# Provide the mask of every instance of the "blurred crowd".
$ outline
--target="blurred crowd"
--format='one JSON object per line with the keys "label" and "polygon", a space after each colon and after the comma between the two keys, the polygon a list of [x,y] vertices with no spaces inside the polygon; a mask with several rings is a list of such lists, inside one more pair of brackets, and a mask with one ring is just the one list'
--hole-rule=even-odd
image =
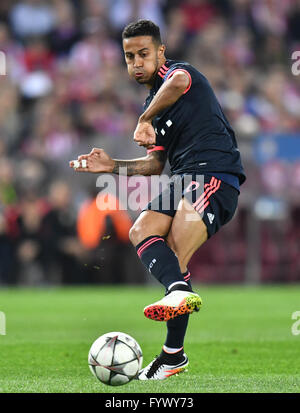
{"label": "blurred crowd", "polygon": [[[161,27],[163,41],[167,47],[166,56],[171,59],[186,60],[199,69],[210,81],[224,110],[236,132],[246,167],[253,168],[252,144],[260,133],[275,133],[300,134],[300,76],[293,76],[291,69],[293,51],[300,50],[300,0],[47,0],[0,0],[0,51],[5,53],[7,73],[0,78],[0,283],[36,284],[102,282],[144,282],[146,276],[129,244],[128,230],[137,213],[125,212],[117,216],[103,215],[93,207],[97,193],[95,176],[76,175],[68,166],[68,161],[96,147],[103,147],[112,157],[127,158],[143,156],[145,151],[132,143],[132,136],[148,90],[129,80],[122,51],[121,33],[125,25],[140,18],[151,19]],[[230,275],[228,281],[244,280],[247,261],[245,239],[251,235],[243,234],[240,226],[236,224],[238,235],[231,230],[232,252],[240,263],[239,276]],[[255,193],[257,175],[249,171],[240,216],[251,207],[250,197]],[[93,242],[86,241],[90,236],[80,232],[82,214],[88,214],[87,223],[92,217],[100,222]],[[290,275],[290,280],[300,280],[300,263],[296,253]],[[219,254],[233,269],[229,247]],[[207,271],[203,279],[212,280],[214,275]],[[239,241],[243,235],[245,252]],[[274,263],[274,268],[278,268],[279,257]],[[294,225],[288,220],[287,230]],[[211,269],[216,268],[216,262],[212,261]],[[201,257],[195,265],[201,266]]]}

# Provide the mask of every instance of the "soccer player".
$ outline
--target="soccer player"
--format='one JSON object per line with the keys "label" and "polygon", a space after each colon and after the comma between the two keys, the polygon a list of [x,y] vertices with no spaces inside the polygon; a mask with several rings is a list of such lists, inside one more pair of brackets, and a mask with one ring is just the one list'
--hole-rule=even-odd
{"label": "soccer player", "polygon": [[[122,160],[112,159],[104,150],[95,148],[88,154],[79,156],[77,161],[70,161],[70,167],[75,167],[77,172],[108,173],[119,173],[119,168],[127,167],[127,175],[150,175],[161,174],[168,157],[172,175],[170,184],[157,198],[152,200],[138,218],[130,230],[130,238],[142,262],[151,273],[166,288],[166,295],[160,300],[145,307],[144,312],[145,316],[151,319],[166,322],[167,336],[160,355],[139,373],[139,380],[161,380],[181,371],[188,365],[188,359],[183,348],[189,315],[201,307],[202,301],[198,294],[192,290],[188,263],[194,252],[223,225],[230,221],[233,216],[237,206],[240,185],[246,180],[234,132],[224,114],[207,79],[197,70],[186,62],[170,60],[165,57],[165,48],[161,40],[159,27],[149,20],[140,20],[125,27],[122,34],[125,59],[130,77],[149,89],[149,95],[146,100],[143,114],[139,117],[133,140],[139,145],[147,148],[147,155],[141,158],[130,160]],[[175,200],[179,190],[181,195]]]}

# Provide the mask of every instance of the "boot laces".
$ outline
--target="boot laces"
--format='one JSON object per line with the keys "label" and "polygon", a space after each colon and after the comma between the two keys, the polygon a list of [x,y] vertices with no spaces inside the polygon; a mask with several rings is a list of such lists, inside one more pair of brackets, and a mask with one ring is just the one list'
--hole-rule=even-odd
{"label": "boot laces", "polygon": [[156,358],[153,362],[149,370],[146,374],[146,377],[149,379],[153,377],[160,369],[163,365],[162,358],[160,356],[156,356]]}

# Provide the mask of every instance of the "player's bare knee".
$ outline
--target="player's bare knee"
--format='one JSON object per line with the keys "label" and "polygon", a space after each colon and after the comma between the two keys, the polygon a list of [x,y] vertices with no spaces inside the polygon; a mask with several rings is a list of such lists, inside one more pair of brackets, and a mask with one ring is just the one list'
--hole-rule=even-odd
{"label": "player's bare knee", "polygon": [[133,245],[137,245],[137,239],[139,234],[138,233],[137,225],[136,224],[132,224],[134,225],[130,228],[129,233],[129,238],[131,242]]}
{"label": "player's bare knee", "polygon": [[132,244],[135,246],[137,245],[145,239],[145,238],[150,235],[147,233],[147,229],[144,224],[142,220],[137,220],[130,229],[129,232],[129,238]]}

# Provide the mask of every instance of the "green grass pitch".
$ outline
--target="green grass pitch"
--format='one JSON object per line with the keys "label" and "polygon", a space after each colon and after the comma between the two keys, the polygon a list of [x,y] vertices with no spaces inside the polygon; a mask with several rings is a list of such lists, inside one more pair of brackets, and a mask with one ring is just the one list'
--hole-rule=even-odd
{"label": "green grass pitch", "polygon": [[0,392],[7,393],[74,393],[207,393],[224,392],[261,393],[265,392],[278,393],[300,392],[300,335],[292,335],[292,313],[300,310],[300,285],[286,286],[251,287],[231,286],[221,287],[197,285],[195,289],[202,296],[204,304],[200,312],[191,315],[184,348],[191,362],[188,371],[163,381],[139,382],[135,380],[126,385],[118,387],[106,386],[95,379],[88,369],[87,356],[91,344],[98,336],[111,331],[121,331],[132,335],[142,347],[145,366],[159,352],[164,341],[166,329],[165,324],[146,319],[143,314],[143,307],[161,298],[163,289],[155,286],[135,287],[124,286],[33,289],[0,289],[0,310],[6,315],[6,335],[0,335]]}

